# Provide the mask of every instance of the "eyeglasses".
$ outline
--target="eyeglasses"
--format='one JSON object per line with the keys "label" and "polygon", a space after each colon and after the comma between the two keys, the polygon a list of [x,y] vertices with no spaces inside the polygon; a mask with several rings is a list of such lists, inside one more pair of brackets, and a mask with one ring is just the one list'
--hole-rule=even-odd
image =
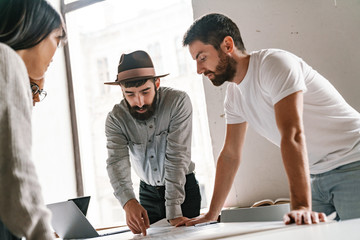
{"label": "eyeglasses", "polygon": [[47,92],[41,89],[41,91],[38,85],[32,82],[29,84],[31,85],[31,89],[33,96],[37,95],[37,93],[41,102],[47,95]]}

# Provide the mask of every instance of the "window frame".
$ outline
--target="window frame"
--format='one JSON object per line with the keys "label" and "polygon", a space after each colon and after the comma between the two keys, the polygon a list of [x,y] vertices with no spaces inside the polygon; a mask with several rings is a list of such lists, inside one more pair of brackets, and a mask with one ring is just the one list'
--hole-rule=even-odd
{"label": "window frame", "polygon": [[[77,196],[84,196],[84,189],[83,176],[82,172],[80,151],[79,138],[76,113],[75,98],[74,94],[72,73],[70,57],[70,53],[68,43],[63,48],[64,52],[64,56],[67,82],[68,86],[69,108],[70,112],[70,116],[72,137],[74,157],[75,176]],[[99,2],[103,1],[105,0],[79,0],[66,4],[64,0],[60,0],[60,11],[66,25],[66,14],[73,11],[80,9]]]}

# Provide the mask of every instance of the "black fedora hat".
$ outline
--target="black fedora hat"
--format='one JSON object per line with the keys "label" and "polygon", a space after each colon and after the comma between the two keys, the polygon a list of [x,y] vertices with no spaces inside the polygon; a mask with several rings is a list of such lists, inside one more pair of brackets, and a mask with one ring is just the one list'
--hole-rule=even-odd
{"label": "black fedora hat", "polygon": [[156,75],[155,70],[151,58],[145,51],[139,50],[128,54],[122,54],[119,61],[117,79],[113,82],[106,82],[103,84],[114,85],[118,85],[122,82],[134,81],[143,79],[147,79],[163,77],[170,74]]}

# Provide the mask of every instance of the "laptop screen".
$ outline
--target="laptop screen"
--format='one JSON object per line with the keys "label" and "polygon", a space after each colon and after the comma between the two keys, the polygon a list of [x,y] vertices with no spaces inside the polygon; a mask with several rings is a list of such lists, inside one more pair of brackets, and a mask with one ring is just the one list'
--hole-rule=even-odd
{"label": "laptop screen", "polygon": [[67,200],[69,201],[73,201],[84,215],[85,216],[86,216],[90,200],[90,196],[83,196],[85,197],[80,197]]}

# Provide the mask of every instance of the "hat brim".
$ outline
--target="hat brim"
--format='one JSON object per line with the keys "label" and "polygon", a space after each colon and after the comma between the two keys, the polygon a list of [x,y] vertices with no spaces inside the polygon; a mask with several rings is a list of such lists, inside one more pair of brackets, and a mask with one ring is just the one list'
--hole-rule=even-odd
{"label": "hat brim", "polygon": [[132,78],[124,79],[120,81],[115,80],[114,82],[106,82],[103,84],[110,85],[120,85],[120,83],[129,82],[145,79],[151,79],[164,77],[168,75],[170,75],[168,74],[170,73],[156,76],[144,76]]}

